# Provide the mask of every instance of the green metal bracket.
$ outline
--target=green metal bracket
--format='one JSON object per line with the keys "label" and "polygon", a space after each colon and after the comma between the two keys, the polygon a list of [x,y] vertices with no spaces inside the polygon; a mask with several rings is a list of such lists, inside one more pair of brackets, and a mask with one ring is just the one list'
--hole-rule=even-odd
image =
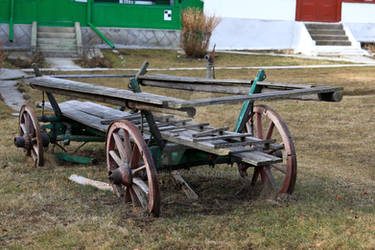
{"label": "green metal bracket", "polygon": [[92,0],[87,0],[87,25],[93,30],[113,49],[115,48],[115,47],[111,41],[106,37],[91,23],[92,15],[91,16],[92,10]]}
{"label": "green metal bracket", "polygon": [[9,27],[9,41],[12,42],[13,42],[13,35],[14,31],[13,33],[14,16],[14,0],[10,0],[10,10]]}
{"label": "green metal bracket", "polygon": [[[245,101],[242,107],[239,117],[238,117],[234,131],[237,132],[241,132],[244,127],[246,122],[247,122],[249,113],[252,110],[254,101]],[[259,70],[254,80],[253,80],[251,88],[249,92],[249,95],[251,95],[255,93],[257,89],[257,82],[265,80],[266,76],[265,71],[263,70]]]}
{"label": "green metal bracket", "polygon": [[55,153],[55,156],[59,159],[64,161],[76,163],[81,164],[97,164],[97,160],[93,158],[88,157],[84,157],[75,155],[72,155],[64,153]]}
{"label": "green metal bracket", "polygon": [[139,84],[138,81],[139,76],[143,75],[147,73],[147,69],[149,65],[149,64],[146,60],[142,65],[138,72],[136,73],[135,77],[130,79],[130,82],[128,88],[135,93],[139,93],[142,92]]}
{"label": "green metal bracket", "polygon": [[[161,150],[163,149],[165,145],[165,141],[163,140],[160,132],[155,122],[151,111],[143,110],[141,111],[141,115],[145,117],[150,129],[151,135],[155,138],[157,143]],[[129,89],[135,93],[139,93],[142,92],[139,84],[137,80],[139,76],[146,74],[149,63],[145,61],[136,75],[135,78],[131,78],[130,81],[129,85]]]}

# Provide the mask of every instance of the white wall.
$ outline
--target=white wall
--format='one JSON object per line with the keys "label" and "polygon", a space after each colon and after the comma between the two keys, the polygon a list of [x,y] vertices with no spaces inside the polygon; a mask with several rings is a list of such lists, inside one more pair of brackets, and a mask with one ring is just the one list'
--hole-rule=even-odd
{"label": "white wall", "polygon": [[225,0],[204,0],[204,8],[206,13],[211,14],[224,18],[228,17],[231,18],[248,18],[252,19],[273,20],[295,20],[296,6],[296,0],[231,0],[233,1]]}
{"label": "white wall", "polygon": [[342,3],[342,22],[353,23],[375,23],[375,4],[355,3],[344,3],[346,2]]}
{"label": "white wall", "polygon": [[349,28],[353,36],[357,41],[362,42],[375,42],[375,23],[345,23],[345,26]]}
{"label": "white wall", "polygon": [[314,44],[303,23],[292,21],[280,21],[233,18],[223,18],[222,21],[214,31],[211,40],[211,48],[215,43],[218,50],[243,50],[247,49],[256,50],[276,50],[293,49],[297,52],[300,52],[306,54],[312,54]]}

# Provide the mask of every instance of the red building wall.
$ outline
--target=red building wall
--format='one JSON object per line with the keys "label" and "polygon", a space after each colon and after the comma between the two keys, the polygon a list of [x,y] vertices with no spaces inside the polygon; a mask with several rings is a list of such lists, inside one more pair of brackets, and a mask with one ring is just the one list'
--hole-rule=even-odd
{"label": "red building wall", "polygon": [[365,3],[374,3],[375,5],[375,0],[317,0],[297,0],[296,13],[296,20],[299,21],[325,22],[337,22],[341,21],[342,2]]}

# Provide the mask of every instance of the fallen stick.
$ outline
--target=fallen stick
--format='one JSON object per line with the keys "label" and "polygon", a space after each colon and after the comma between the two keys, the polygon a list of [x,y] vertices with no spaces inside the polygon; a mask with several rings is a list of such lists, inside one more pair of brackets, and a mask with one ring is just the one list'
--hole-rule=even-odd
{"label": "fallen stick", "polygon": [[69,179],[70,180],[76,183],[83,185],[87,185],[95,187],[98,189],[106,191],[113,191],[112,186],[109,184],[104,182],[93,180],[80,176],[74,174],[70,176]]}

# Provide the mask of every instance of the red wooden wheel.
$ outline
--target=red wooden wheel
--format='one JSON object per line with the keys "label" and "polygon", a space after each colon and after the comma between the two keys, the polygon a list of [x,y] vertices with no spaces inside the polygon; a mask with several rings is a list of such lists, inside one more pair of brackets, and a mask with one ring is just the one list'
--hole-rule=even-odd
{"label": "red wooden wheel", "polygon": [[43,166],[44,162],[43,153],[43,145],[41,131],[37,118],[36,114],[33,108],[29,105],[26,104],[21,107],[19,114],[19,137],[22,141],[23,149],[27,156],[31,156],[34,162],[35,166]]}
{"label": "red wooden wheel", "polygon": [[[283,158],[283,162],[262,167],[256,167],[255,166],[251,182],[253,186],[259,181],[270,184],[274,192],[287,193],[291,194],[293,192],[296,180],[297,170],[297,162],[293,139],[286,124],[279,114],[272,109],[265,105],[255,105],[253,111],[253,126],[254,136],[261,139],[275,139],[276,143],[269,149],[264,150],[264,153],[271,154]],[[246,124],[245,132],[251,132],[251,117]]]}
{"label": "red wooden wheel", "polygon": [[127,202],[132,202],[134,206],[141,207],[150,214],[154,216],[159,216],[160,212],[160,195],[156,169],[149,149],[137,127],[128,121],[122,120],[111,124],[107,131],[106,146],[106,154],[108,173],[110,179],[115,193],[119,196],[123,196]]}

